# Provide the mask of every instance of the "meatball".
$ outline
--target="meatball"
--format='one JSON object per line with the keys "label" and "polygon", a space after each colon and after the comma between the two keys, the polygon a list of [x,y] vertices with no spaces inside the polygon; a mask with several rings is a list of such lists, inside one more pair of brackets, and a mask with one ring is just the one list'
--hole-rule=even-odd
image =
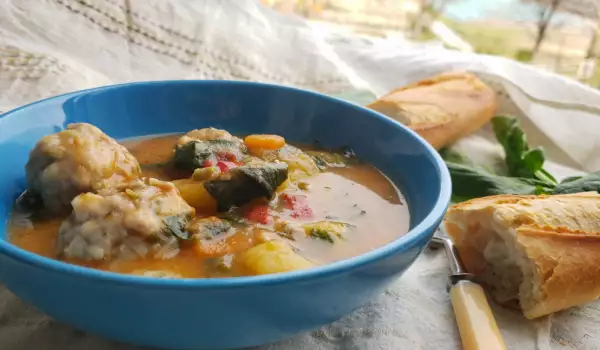
{"label": "meatball", "polygon": [[189,132],[185,135],[179,138],[177,144],[182,145],[188,143],[192,141],[203,141],[222,140],[238,142],[241,142],[241,140],[233,136],[225,130],[213,128],[205,128],[193,130]]}
{"label": "meatball", "polygon": [[218,165],[220,161],[222,167],[229,167],[227,162],[233,162],[240,163],[247,153],[247,149],[243,141],[239,138],[232,136],[228,131],[212,128],[203,128],[205,129],[192,130],[178,140],[174,150],[173,161],[175,168],[184,171],[190,172],[196,169]]}
{"label": "meatball", "polygon": [[69,124],[65,130],[43,137],[31,152],[26,167],[26,175],[29,192],[39,195],[45,209],[52,213],[67,212],[74,197],[85,192],[94,192],[104,189],[118,186],[124,182],[140,177],[141,172],[139,164],[133,155],[124,147],[96,127],[85,123]]}
{"label": "meatball", "polygon": [[61,225],[57,242],[58,254],[65,258],[91,260],[107,260],[123,258],[148,257],[155,258],[170,258],[178,253],[178,238],[187,238],[186,228],[188,221],[194,217],[196,211],[184,201],[173,184],[151,178],[145,178],[132,181],[123,187],[102,190],[97,193],[83,193],[72,200],[73,212]]}

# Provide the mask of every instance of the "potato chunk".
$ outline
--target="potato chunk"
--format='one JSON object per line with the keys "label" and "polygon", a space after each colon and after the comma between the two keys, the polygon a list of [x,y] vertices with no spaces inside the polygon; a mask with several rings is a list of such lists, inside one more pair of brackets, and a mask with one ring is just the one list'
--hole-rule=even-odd
{"label": "potato chunk", "polygon": [[173,184],[177,187],[185,201],[196,209],[199,213],[206,214],[212,214],[217,212],[217,202],[205,188],[204,185],[204,181],[196,181],[192,179],[183,179],[179,180],[174,180]]}
{"label": "potato chunk", "polygon": [[70,208],[70,202],[78,195],[85,192],[95,192],[100,190],[117,186],[132,179],[139,178],[141,173],[139,163],[129,151],[96,127],[85,123],[69,124],[65,130],[43,137],[31,152],[26,168],[27,185],[30,191],[40,196],[46,210],[52,213],[67,212]]}
{"label": "potato chunk", "polygon": [[150,178],[132,181],[123,189],[108,189],[93,193],[85,193],[78,196],[72,201],[73,211],[70,217],[63,222],[59,230],[57,246],[60,255],[67,258],[90,260],[107,260],[115,258],[146,257],[169,258],[178,252],[178,238],[187,238],[186,224],[195,215],[195,211],[181,197],[173,184]]}
{"label": "potato chunk", "polygon": [[267,241],[247,250],[239,256],[242,263],[251,273],[258,274],[268,274],[292,271],[302,269],[306,269],[315,266],[312,262],[301,256],[297,253],[286,243],[279,241]]}

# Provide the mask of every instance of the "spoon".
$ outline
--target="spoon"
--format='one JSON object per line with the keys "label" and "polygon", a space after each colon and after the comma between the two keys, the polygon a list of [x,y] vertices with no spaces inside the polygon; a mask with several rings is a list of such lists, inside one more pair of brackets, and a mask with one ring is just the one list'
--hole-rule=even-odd
{"label": "spoon", "polygon": [[464,350],[506,350],[506,347],[486,298],[485,294],[481,286],[473,281],[474,275],[467,273],[462,264],[454,243],[440,227],[429,244],[433,248],[443,247],[450,264],[449,292]]}

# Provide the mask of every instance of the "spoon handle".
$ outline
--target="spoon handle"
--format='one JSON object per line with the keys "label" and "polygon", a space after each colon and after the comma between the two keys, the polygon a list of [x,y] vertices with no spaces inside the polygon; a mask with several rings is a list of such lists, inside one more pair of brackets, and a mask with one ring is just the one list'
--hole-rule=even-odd
{"label": "spoon handle", "polygon": [[464,350],[507,350],[503,340],[482,288],[477,284],[468,280],[461,280],[450,287],[450,296],[454,311]]}

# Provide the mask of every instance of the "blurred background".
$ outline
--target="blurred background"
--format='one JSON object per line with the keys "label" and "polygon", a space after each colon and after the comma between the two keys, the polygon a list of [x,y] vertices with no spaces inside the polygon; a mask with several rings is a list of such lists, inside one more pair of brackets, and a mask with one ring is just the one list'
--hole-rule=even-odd
{"label": "blurred background", "polygon": [[283,13],[305,17],[313,25],[329,31],[350,32],[370,41],[419,41],[444,46],[449,49],[501,56],[529,64],[567,76],[596,88],[600,88],[600,71],[598,67],[598,34],[600,22],[600,0],[261,0],[264,5]]}

